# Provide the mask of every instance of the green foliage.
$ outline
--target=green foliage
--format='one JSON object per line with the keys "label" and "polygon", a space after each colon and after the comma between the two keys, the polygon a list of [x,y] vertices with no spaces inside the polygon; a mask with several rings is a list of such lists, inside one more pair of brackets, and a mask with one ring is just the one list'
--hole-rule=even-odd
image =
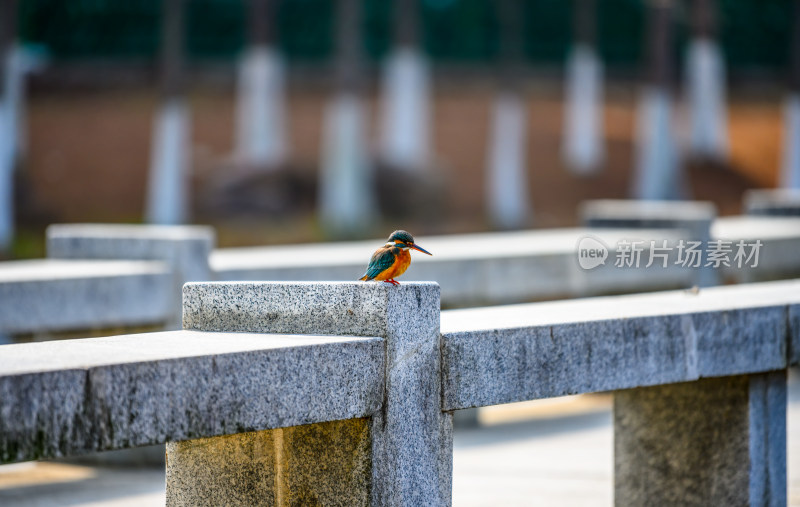
{"label": "green foliage", "polygon": [[[156,58],[160,37],[161,0],[28,0],[21,2],[20,27],[24,40],[45,45],[54,60],[102,59],[139,60]],[[434,61],[462,63],[491,63],[497,56],[499,28],[494,0],[419,0],[422,18],[421,27],[424,47]],[[789,35],[792,13],[790,0],[719,0],[721,36],[728,62],[734,67],[783,68],[788,60]],[[245,42],[246,18],[246,0],[187,0],[187,50],[192,60],[229,59],[239,54]],[[319,62],[331,57],[335,40],[336,0],[279,0],[278,11],[279,45],[291,61]],[[636,67],[644,55],[646,23],[644,0],[598,0],[598,33],[600,49],[609,67]],[[531,64],[561,64],[571,42],[573,2],[562,0],[524,0],[525,56]],[[391,48],[393,8],[391,0],[362,0],[364,10],[362,24],[365,54],[373,61],[379,60]],[[675,52],[679,55],[687,38],[688,0],[678,3],[675,19],[677,31]]]}

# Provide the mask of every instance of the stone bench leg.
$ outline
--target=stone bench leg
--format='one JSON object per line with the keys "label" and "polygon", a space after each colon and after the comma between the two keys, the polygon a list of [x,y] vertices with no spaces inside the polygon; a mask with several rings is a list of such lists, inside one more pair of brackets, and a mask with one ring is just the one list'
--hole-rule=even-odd
{"label": "stone bench leg", "polygon": [[225,505],[242,506],[275,505],[341,505],[364,506],[369,504],[371,467],[369,419],[353,419],[170,443],[167,446],[167,507]]}
{"label": "stone bench leg", "polygon": [[703,379],[693,382],[633,389],[615,393],[614,411],[615,463],[615,503],[620,506],[643,505],[722,505],[785,506],[787,499],[786,460],[786,371],[777,371],[764,374]]}

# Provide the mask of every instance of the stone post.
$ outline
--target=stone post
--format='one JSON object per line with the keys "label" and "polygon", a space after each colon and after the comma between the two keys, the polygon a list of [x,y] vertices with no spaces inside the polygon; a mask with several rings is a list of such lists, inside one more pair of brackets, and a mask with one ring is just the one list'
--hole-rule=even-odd
{"label": "stone post", "polygon": [[173,319],[167,323],[167,328],[180,329],[181,309],[181,288],[184,283],[191,281],[207,281],[213,279],[209,264],[209,257],[215,243],[215,236],[213,228],[202,226],[163,226],[80,224],[65,224],[63,225],[51,225],[47,230],[47,249],[48,257],[58,259],[114,259],[137,260],[160,260],[170,266],[174,277],[174,295],[170,298],[174,303]]}
{"label": "stone post", "polygon": [[786,371],[776,371],[763,374],[703,379],[693,382],[641,388],[616,392],[614,405],[615,505],[673,505],[694,506],[717,505],[782,506],[787,503],[786,457]]}
{"label": "stone post", "polygon": [[583,203],[579,212],[586,227],[606,228],[679,229],[686,231],[685,241],[701,241],[702,261],[694,277],[694,283],[700,287],[719,285],[720,273],[706,266],[706,248],[711,238],[711,226],[716,216],[716,209],[713,203],[702,201],[654,201],[594,200]]}
{"label": "stone post", "polygon": [[[396,288],[382,283],[220,282],[187,284],[184,289],[184,329],[268,333],[305,333],[383,337],[386,345],[386,373],[382,409],[367,420],[351,420],[167,444],[167,505],[214,505],[241,498],[249,491],[260,490],[256,503],[285,505],[305,499],[320,504],[395,506],[450,505],[451,495],[452,455],[452,414],[442,412],[439,341],[440,289],[435,283],[404,283]],[[336,483],[344,470],[349,471],[344,484]],[[369,434],[368,446],[361,440],[362,430]],[[341,452],[341,445],[347,445],[348,452]],[[352,465],[364,462],[363,469]]]}

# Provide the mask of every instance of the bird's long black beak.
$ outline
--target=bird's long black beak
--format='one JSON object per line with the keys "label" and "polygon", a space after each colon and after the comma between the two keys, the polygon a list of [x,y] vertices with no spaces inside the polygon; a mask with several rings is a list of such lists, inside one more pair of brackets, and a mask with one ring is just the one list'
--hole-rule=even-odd
{"label": "bird's long black beak", "polygon": [[424,249],[415,244],[409,244],[408,246],[411,248],[426,254],[432,256],[432,254]]}

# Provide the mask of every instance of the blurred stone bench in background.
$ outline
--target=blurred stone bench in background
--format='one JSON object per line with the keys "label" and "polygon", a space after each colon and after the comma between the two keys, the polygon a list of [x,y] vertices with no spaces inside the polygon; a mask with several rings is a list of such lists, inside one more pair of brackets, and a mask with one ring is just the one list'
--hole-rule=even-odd
{"label": "blurred stone bench in background", "polygon": [[[661,290],[727,282],[751,282],[800,276],[800,219],[750,216],[714,218],[715,212],[707,203],[635,203],[623,201],[588,202],[582,212],[588,227],[580,228],[425,237],[424,245],[435,255],[415,258],[404,279],[437,281],[442,287],[442,303],[447,308]],[[214,249],[214,231],[207,226],[53,225],[47,231],[48,259],[0,263],[0,335],[31,335],[33,339],[45,339],[63,332],[94,332],[101,329],[178,329],[180,320],[180,288],[186,281],[229,280],[315,281],[320,280],[345,281],[360,277],[373,250],[385,240],[281,246]],[[694,270],[673,264],[626,270],[613,266],[619,240],[637,239],[644,243],[643,260],[650,254],[650,241],[666,241],[673,248],[679,240],[704,237],[734,241],[761,242],[758,267],[721,266],[718,270]],[[606,263],[588,271],[578,265],[578,242],[591,235],[610,249]]]}
{"label": "blurred stone bench in background", "polygon": [[745,212],[750,215],[769,216],[787,216],[800,217],[800,190],[794,189],[760,189],[756,190],[748,190],[745,195],[744,200],[744,204]]}
{"label": "blurred stone bench in background", "polygon": [[449,505],[452,475],[452,412],[464,408],[590,392],[615,392],[615,496],[618,504],[786,504],[786,369],[800,360],[800,280],[715,288],[440,312],[439,286],[430,282],[405,284],[224,282],[188,283],[183,290],[183,331],[3,346],[0,356],[0,457],[4,463],[167,442],[167,505],[198,505],[318,502],[324,504]]}

